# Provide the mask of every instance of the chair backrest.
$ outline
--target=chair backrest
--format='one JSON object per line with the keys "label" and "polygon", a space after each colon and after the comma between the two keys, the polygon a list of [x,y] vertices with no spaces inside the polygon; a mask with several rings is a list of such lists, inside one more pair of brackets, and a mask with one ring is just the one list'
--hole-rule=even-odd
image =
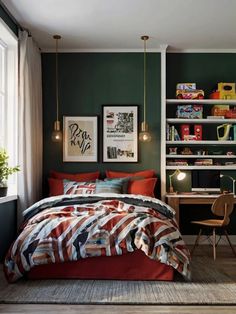
{"label": "chair backrest", "polygon": [[232,194],[222,194],[216,199],[212,205],[211,209],[214,215],[224,217],[222,223],[222,225],[228,225],[230,221],[229,217],[233,210],[234,206],[234,195]]}

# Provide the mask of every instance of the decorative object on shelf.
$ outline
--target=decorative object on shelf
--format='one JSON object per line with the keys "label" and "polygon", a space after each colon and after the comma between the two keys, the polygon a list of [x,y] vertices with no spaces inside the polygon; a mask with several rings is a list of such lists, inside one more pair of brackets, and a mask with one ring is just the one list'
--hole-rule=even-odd
{"label": "decorative object on shelf", "polygon": [[178,83],[176,87],[176,90],[181,90],[192,91],[196,90],[196,83]]}
{"label": "decorative object on shelf", "polygon": [[186,135],[187,137],[190,133],[190,125],[188,124],[183,124],[179,126],[181,127],[180,128],[181,140],[184,140],[185,138]]}
{"label": "decorative object on shelf", "polygon": [[9,157],[5,149],[1,148],[0,149],[0,197],[3,197],[7,195],[8,186],[7,185],[7,181],[9,176],[16,172],[20,171],[20,170],[19,166],[11,167],[8,165],[8,161]]}
{"label": "decorative object on shelf", "polygon": [[226,154],[228,156],[234,156],[236,154],[232,151],[227,151]]}
{"label": "decorative object on shelf", "polygon": [[104,105],[103,108],[103,162],[138,162],[138,105]]}
{"label": "decorative object on shelf", "polygon": [[177,147],[169,147],[169,154],[172,155],[177,155]]}
{"label": "decorative object on shelf", "polygon": [[194,125],[194,135],[196,136],[197,140],[202,140],[202,125]]}
{"label": "decorative object on shelf", "polygon": [[230,124],[223,124],[218,126],[217,127],[217,137],[219,141],[225,141],[229,140],[230,129],[232,125]]}
{"label": "decorative object on shelf", "polygon": [[225,83],[221,82],[219,83],[218,84],[218,89],[214,91],[210,94],[210,98],[213,99],[225,99],[227,100],[236,99],[235,87],[235,83]]}
{"label": "decorative object on shelf", "polygon": [[185,135],[184,137],[184,141],[197,141],[197,139],[196,135]]}
{"label": "decorative object on shelf", "polygon": [[218,115],[221,119],[222,115],[224,118],[226,114],[230,109],[230,106],[228,105],[214,105],[211,110],[211,115],[213,116],[217,116],[218,118]]}
{"label": "decorative object on shelf", "polygon": [[200,149],[201,150],[197,150],[196,153],[195,151],[196,155],[208,155],[208,151],[206,150]]}
{"label": "decorative object on shelf", "polygon": [[205,91],[196,89],[196,83],[178,83],[176,87],[176,98],[179,99],[188,99],[186,100],[193,99],[203,99],[204,97],[204,92]]}
{"label": "decorative object on shelf", "polygon": [[176,93],[176,98],[179,99],[185,99],[189,100],[192,99],[190,100],[197,99],[204,99],[204,91],[202,90],[196,90],[192,91],[184,90],[177,90]]}
{"label": "decorative object on shelf", "polygon": [[193,154],[192,150],[188,147],[184,147],[182,151],[181,152],[182,155],[192,155]]}
{"label": "decorative object on shelf", "polygon": [[225,118],[230,119],[235,119],[236,117],[236,109],[229,109],[225,114]]}
{"label": "decorative object on shelf", "polygon": [[203,117],[203,106],[201,105],[178,105],[177,107],[176,116],[177,118],[190,119],[202,119]]}
{"label": "decorative object on shelf", "polygon": [[63,162],[98,162],[98,116],[64,116],[63,121],[64,134],[63,151]]}
{"label": "decorative object on shelf", "polygon": [[222,174],[220,174],[220,178],[221,178],[225,177],[230,179],[232,182],[232,192],[235,196],[235,184],[236,180],[231,176]]}
{"label": "decorative object on shelf", "polygon": [[169,193],[175,193],[174,190],[172,183],[172,179],[175,175],[178,181],[182,181],[186,176],[186,173],[184,172],[182,172],[178,169],[177,169],[173,172],[175,173],[170,174],[169,177]]}
{"label": "decorative object on shelf", "polygon": [[149,38],[149,36],[143,35],[145,36],[141,36],[141,40],[145,41],[144,42],[144,69],[143,73],[144,77],[143,79],[144,87],[144,104],[143,102],[144,110],[144,119],[142,123],[141,124],[141,131],[139,134],[139,140],[142,142],[150,142],[151,140],[151,136],[148,130],[148,125],[146,121],[146,104],[147,100],[146,91],[146,71],[147,73],[146,64],[146,42]]}
{"label": "decorative object on shelf", "polygon": [[55,76],[56,94],[56,121],[54,121],[54,129],[52,133],[52,141],[55,142],[60,142],[62,139],[62,133],[61,131],[59,117],[58,118],[59,112],[59,104],[58,85],[58,40],[62,39],[60,35],[54,35],[53,37],[56,41],[56,53],[55,72]]}

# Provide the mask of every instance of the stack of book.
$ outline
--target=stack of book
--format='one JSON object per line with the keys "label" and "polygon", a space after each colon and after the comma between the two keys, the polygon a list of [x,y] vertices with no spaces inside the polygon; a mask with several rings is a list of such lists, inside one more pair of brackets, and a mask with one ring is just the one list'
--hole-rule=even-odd
{"label": "stack of book", "polygon": [[213,165],[213,159],[197,159],[194,163],[194,165],[200,166],[204,165],[209,166],[209,165]]}
{"label": "stack of book", "polygon": [[181,139],[177,130],[173,125],[171,126],[168,124],[167,123],[166,136],[167,141],[177,141],[181,140]]}
{"label": "stack of book", "polygon": [[188,166],[188,164],[187,160],[174,160],[172,161],[167,161],[167,165],[172,166]]}

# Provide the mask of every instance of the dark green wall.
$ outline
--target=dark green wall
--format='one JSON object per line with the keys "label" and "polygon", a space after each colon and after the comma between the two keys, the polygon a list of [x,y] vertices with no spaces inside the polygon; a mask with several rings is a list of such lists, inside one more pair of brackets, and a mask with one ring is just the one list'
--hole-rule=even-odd
{"label": "dark green wall", "polygon": [[[102,105],[115,104],[135,104],[140,105],[140,121],[142,120],[143,114],[143,53],[60,53],[58,57],[59,59],[59,87],[60,109],[60,121],[63,115],[99,115],[100,121],[99,133],[100,137],[99,143],[100,153],[102,153],[102,137],[101,139],[102,128],[101,121]],[[48,176],[50,169],[73,172],[82,172],[99,170],[103,173],[107,169],[130,171],[152,168],[156,170],[159,175],[160,171],[160,68],[160,53],[149,53],[147,57],[147,118],[153,138],[151,143],[143,144],[139,146],[139,163],[101,163],[101,155],[98,163],[62,162],[62,143],[52,143],[51,138],[51,134],[53,127],[53,122],[56,118],[55,87],[55,54],[51,53],[43,53],[42,58],[43,80],[44,144],[44,179]]]}
{"label": "dark green wall", "polygon": [[12,19],[0,4],[0,16],[13,32],[18,36],[18,28],[17,26]]}
{"label": "dark green wall", "polygon": [[218,82],[236,82],[236,55],[233,53],[168,53],[167,56],[167,98],[175,98],[176,83],[181,82],[197,82],[197,88],[202,89],[206,92],[206,98],[208,98],[209,94]]}
{"label": "dark green wall", "polygon": [[16,214],[17,208],[17,201],[11,201],[4,203],[0,204],[0,263],[4,258],[7,251],[13,242],[16,236],[16,224],[17,218]]}

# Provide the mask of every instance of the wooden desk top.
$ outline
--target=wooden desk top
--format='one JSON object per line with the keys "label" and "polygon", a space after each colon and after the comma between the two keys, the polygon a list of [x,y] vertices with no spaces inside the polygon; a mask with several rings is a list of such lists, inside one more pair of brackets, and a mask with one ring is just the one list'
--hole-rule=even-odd
{"label": "wooden desk top", "polygon": [[[200,198],[206,198],[208,199],[213,198],[213,199],[218,197],[218,196],[222,194],[213,194],[201,193],[203,194],[198,193],[190,194],[180,193],[178,194],[166,194],[166,197],[169,198],[195,198],[193,199]],[[234,197],[236,200],[236,195]]]}

